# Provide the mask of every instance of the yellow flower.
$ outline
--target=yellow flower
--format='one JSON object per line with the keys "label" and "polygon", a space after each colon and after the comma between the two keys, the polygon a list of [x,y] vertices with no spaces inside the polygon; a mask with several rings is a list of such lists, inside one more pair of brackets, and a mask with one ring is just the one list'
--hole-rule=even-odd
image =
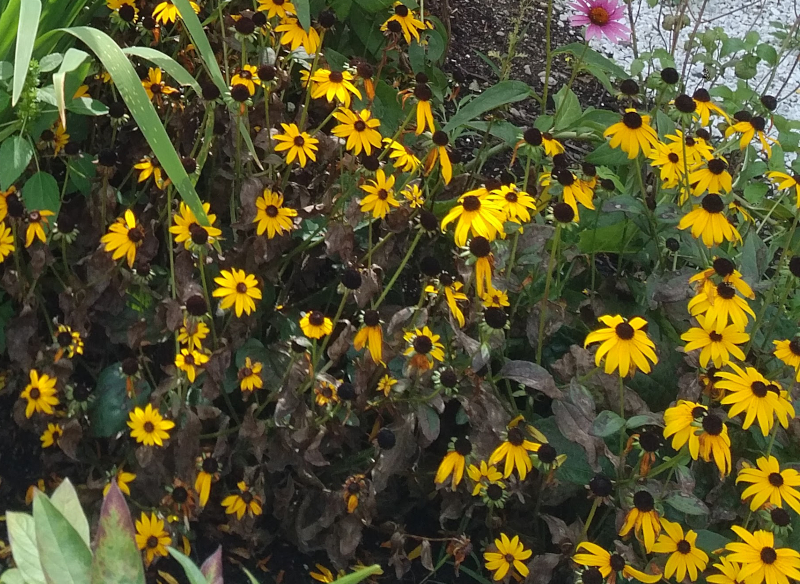
{"label": "yellow flower", "polygon": [[468,475],[475,484],[472,492],[472,496],[479,496],[490,484],[495,484],[505,489],[505,485],[502,481],[503,476],[494,465],[488,465],[486,461],[481,461],[479,466],[470,465],[467,470]]}
{"label": "yellow flower", "polygon": [[698,578],[698,574],[704,571],[708,562],[708,555],[696,547],[697,533],[691,530],[687,531],[685,535],[683,529],[679,523],[669,521],[662,518],[661,522],[664,532],[659,536],[658,540],[652,548],[654,552],[671,554],[666,563],[664,576],[669,579],[675,574],[677,582],[682,582],[688,572],[690,581],[695,582]]}
{"label": "yellow flower", "polygon": [[496,189],[489,192],[502,207],[505,213],[507,221],[521,222],[528,223],[531,219],[530,209],[536,212],[536,205],[534,199],[527,192],[519,190],[514,184],[509,185],[504,185]]}
{"label": "yellow flower", "polygon": [[54,152],[54,156],[57,156],[64,147],[68,144],[70,136],[66,131],[60,120],[50,129],[44,130],[41,135],[41,139],[45,146],[53,148]]}
{"label": "yellow flower", "polygon": [[257,211],[254,223],[257,223],[257,231],[258,235],[263,235],[266,231],[268,239],[272,239],[277,235],[279,236],[286,232],[290,232],[294,226],[292,218],[297,216],[297,211],[291,208],[283,206],[284,200],[283,195],[266,188],[256,202]]}
{"label": "yellow flower", "polygon": [[748,342],[750,337],[747,333],[743,332],[735,325],[730,325],[717,332],[713,326],[714,322],[704,316],[697,316],[699,327],[694,327],[685,333],[681,335],[681,339],[688,342],[684,348],[687,353],[697,349],[702,349],[699,360],[702,367],[707,367],[709,362],[713,360],[714,367],[721,368],[731,360],[731,355],[741,361],[745,361],[745,354],[737,345]]}
{"label": "yellow flower", "polygon": [[26,241],[25,248],[30,247],[33,243],[35,239],[39,239],[42,243],[46,243],[46,236],[44,226],[49,226],[49,221],[47,218],[54,215],[53,211],[45,210],[36,210],[30,212],[28,216],[28,224],[26,232]]}
{"label": "yellow flower", "polygon": [[393,164],[395,168],[404,172],[412,172],[417,170],[421,166],[421,161],[415,156],[413,152],[402,143],[395,141],[390,138],[384,138],[383,143],[387,145],[389,149],[389,158],[393,160]]}
{"label": "yellow flower", "polygon": [[111,10],[114,17],[119,19],[126,24],[132,23],[136,22],[139,14],[139,10],[135,3],[135,0],[106,0],[107,7]]}
{"label": "yellow flower", "polygon": [[47,427],[40,437],[42,443],[42,447],[45,448],[51,447],[59,444],[59,440],[63,434],[63,429],[60,423],[48,423]]}
{"label": "yellow flower", "polygon": [[346,139],[346,148],[355,155],[361,154],[362,150],[369,156],[373,149],[379,149],[382,141],[381,134],[377,129],[380,125],[380,120],[372,118],[369,110],[364,109],[357,113],[348,109],[340,108],[332,115],[340,122],[332,131],[335,136]]}
{"label": "yellow flower", "polygon": [[750,143],[757,136],[761,144],[768,157],[772,154],[771,143],[778,143],[776,140],[766,135],[765,129],[767,122],[762,116],[753,116],[751,119],[735,123],[726,129],[725,134],[726,138],[735,132],[741,133],[740,142],[740,149],[744,150]]}
{"label": "yellow flower", "polygon": [[377,385],[377,390],[383,393],[385,397],[388,397],[392,387],[398,383],[398,380],[394,378],[389,374],[385,374],[379,381]]}
{"label": "yellow flower", "polygon": [[[587,208],[592,210],[596,209],[593,203],[593,192],[586,182],[578,179],[569,169],[564,168],[559,170],[554,169],[554,174],[557,181],[562,186],[564,203],[570,206],[575,214],[576,221],[580,220],[578,203]],[[545,172],[540,175],[540,184],[545,187],[549,187],[552,183],[553,174]]]}
{"label": "yellow flower", "polygon": [[727,161],[723,158],[713,158],[705,162],[705,166],[695,169],[690,172],[688,179],[690,184],[694,185],[692,191],[695,196],[699,196],[706,192],[718,195],[724,193],[729,193],[732,189],[732,178],[727,169],[728,167]]}
{"label": "yellow flower", "polygon": [[141,519],[136,521],[136,533],[135,538],[138,548],[145,551],[145,558],[148,566],[156,556],[166,557],[168,553],[166,548],[172,544],[172,540],[164,528],[164,522],[153,513],[148,517],[147,513],[142,512]]}
{"label": "yellow flower", "polygon": [[345,107],[349,107],[351,102],[351,94],[357,96],[360,100],[362,97],[360,92],[353,83],[354,77],[349,71],[332,71],[322,68],[318,68],[311,77],[312,86],[311,89],[311,97],[315,99],[322,97],[326,98],[328,102],[338,99]]}
{"label": "yellow flower", "polygon": [[240,492],[235,494],[230,495],[223,499],[222,504],[227,514],[235,514],[240,521],[246,512],[251,517],[258,516],[262,514],[261,498],[250,491],[248,486],[243,480],[236,484]]}
{"label": "yellow flower", "polygon": [[741,570],[741,566],[735,562],[731,562],[726,556],[721,556],[719,564],[713,564],[712,568],[713,568],[718,572],[705,576],[707,581],[713,584],[740,584],[743,580],[738,576]]}
{"label": "yellow flower", "polygon": [[434,481],[437,484],[442,484],[452,475],[451,485],[454,490],[459,485],[463,478],[467,457],[472,453],[472,446],[469,440],[465,436],[452,441],[448,452],[442,460],[438,468]]}
{"label": "yellow flower", "polygon": [[715,414],[706,413],[699,425],[701,432],[698,437],[699,455],[702,460],[709,462],[714,461],[722,479],[730,473],[732,465],[731,454],[731,444],[726,424]]}
{"label": "yellow flower", "polygon": [[[120,467],[117,471],[114,477],[121,492],[129,496],[130,496],[130,489],[128,483],[132,482],[136,478],[136,474],[127,472],[124,472]],[[111,486],[111,481],[104,488],[103,493],[104,497],[107,494]]]}
{"label": "yellow flower", "polygon": [[414,12],[398,0],[394,5],[394,14],[382,24],[381,31],[388,31],[402,33],[407,43],[411,44],[411,37],[413,36],[415,40],[420,41],[419,31],[425,30],[426,26],[423,22],[416,18]]}
{"label": "yellow flower", "polygon": [[258,76],[258,68],[252,65],[246,64],[231,78],[231,86],[242,85],[247,88],[250,96],[255,95],[256,84],[260,84],[260,80]]}
{"label": "yellow flower", "polygon": [[406,186],[401,193],[409,204],[409,208],[415,209],[423,207],[425,202],[424,196],[417,183],[414,183]]}
{"label": "yellow flower", "polygon": [[686,169],[685,166],[682,149],[680,144],[674,142],[669,144],[658,143],[650,153],[651,166],[660,169],[660,177],[664,188],[675,188],[681,180]]}
{"label": "yellow flower", "polygon": [[658,135],[650,125],[650,116],[637,113],[635,109],[628,108],[620,121],[614,124],[604,131],[604,137],[611,137],[609,144],[612,148],[620,148],[627,154],[629,159],[637,158],[640,149],[645,156],[649,156],[650,152],[658,143]]}
{"label": "yellow flower", "polygon": [[633,497],[633,506],[627,514],[623,525],[619,532],[619,536],[625,536],[633,529],[637,536],[642,538],[646,552],[649,553],[653,551],[653,545],[661,530],[661,526],[659,522],[659,515],[655,508],[655,502],[652,495],[647,490],[638,490]]}
{"label": "yellow flower", "polygon": [[441,229],[444,231],[449,223],[458,218],[455,233],[455,242],[457,246],[462,247],[466,244],[467,238],[470,233],[474,236],[481,236],[490,241],[494,240],[498,233],[504,233],[503,223],[505,215],[502,205],[497,202],[484,187],[466,192],[460,196],[457,203],[442,220]]}
{"label": "yellow flower", "polygon": [[788,428],[789,420],[795,416],[795,411],[791,403],[784,396],[779,386],[770,382],[755,369],[748,366],[745,371],[734,363],[728,363],[733,372],[719,371],[717,377],[723,379],[715,384],[720,388],[730,392],[720,401],[724,405],[733,405],[727,414],[732,418],[743,412],[747,413],[741,428],[746,430],[757,420],[763,435],[767,436],[772,428],[775,414],[784,428]]}
{"label": "yellow flower", "polygon": [[315,567],[318,572],[309,571],[309,576],[313,579],[324,584],[332,584],[336,580],[337,576],[341,577],[345,575],[345,571],[340,570],[336,577],[330,569],[320,564],[316,564]]}
{"label": "yellow flower", "polygon": [[699,438],[696,433],[697,427],[696,421],[704,419],[707,415],[707,407],[700,404],[685,400],[679,400],[676,405],[667,409],[664,414],[665,427],[663,433],[665,438],[672,437],[672,446],[676,451],[681,449],[688,442],[690,454],[696,461],[699,455]]}
{"label": "yellow flower", "polygon": [[353,513],[356,509],[359,503],[359,499],[361,495],[365,494],[366,488],[366,484],[364,474],[357,474],[348,478],[344,484],[343,493],[343,497],[346,503],[348,513]]}
{"label": "yellow flower", "polygon": [[369,194],[361,200],[360,207],[362,212],[372,212],[373,219],[383,219],[389,212],[392,207],[399,207],[400,204],[394,196],[393,187],[395,183],[395,177],[390,175],[387,179],[382,169],[377,170],[376,180],[370,180],[368,184],[364,184],[360,188]]}
{"label": "yellow flower", "polygon": [[118,218],[116,222],[109,227],[109,232],[101,237],[101,243],[103,243],[107,252],[112,252],[112,259],[117,260],[123,257],[126,257],[129,268],[132,268],[135,259],[137,248],[142,244],[145,234],[143,227],[137,223],[136,219],[132,211],[129,209],[125,211],[124,217]]}
{"label": "yellow flower", "polygon": [[[153,11],[152,18],[158,23],[165,25],[174,23],[180,15],[177,7],[173,4],[171,0],[165,0],[157,5]],[[190,0],[190,5],[196,14],[200,12],[200,8],[198,4]]]}
{"label": "yellow flower", "polygon": [[794,188],[796,197],[796,204],[797,208],[800,208],[800,175],[796,174],[789,174],[777,171],[771,171],[766,173],[769,179],[775,184],[777,189],[784,190]]}
{"label": "yellow flower", "polygon": [[698,88],[692,96],[696,105],[696,113],[699,114],[702,126],[708,126],[711,114],[720,115],[727,120],[729,119],[728,115],[718,106],[711,101],[711,97],[707,90],[703,88]]}
{"label": "yellow flower", "polygon": [[211,295],[221,298],[220,309],[225,310],[233,306],[237,317],[241,317],[242,313],[249,314],[257,309],[254,300],[262,300],[262,293],[258,286],[258,282],[255,276],[251,274],[246,274],[244,270],[238,270],[232,267],[231,270],[222,270],[219,277],[214,278],[215,283],[219,286]]}
{"label": "yellow flower", "polygon": [[208,335],[210,328],[201,320],[184,317],[183,324],[179,329],[178,342],[182,344],[186,344],[189,350],[202,348],[202,343]]}
{"label": "yellow flower", "polygon": [[681,219],[678,228],[683,230],[691,227],[691,233],[694,238],[702,238],[703,243],[709,248],[720,244],[725,240],[733,242],[742,242],[742,238],[738,231],[728,220],[724,213],[724,203],[718,194],[707,194],[695,208]]}
{"label": "yellow flower", "polygon": [[425,287],[425,293],[437,296],[444,294],[445,299],[450,311],[457,321],[460,327],[465,326],[465,317],[457,302],[464,302],[468,300],[467,296],[463,292],[463,283],[456,281],[444,271],[438,278],[438,284],[435,282]]}
{"label": "yellow flower", "polygon": [[498,290],[494,288],[489,288],[481,298],[485,307],[488,308],[493,307],[497,308],[508,307],[510,306],[507,293],[502,290]]}
{"label": "yellow flower", "polygon": [[148,157],[146,157],[138,163],[134,165],[134,168],[140,171],[138,177],[137,182],[143,182],[152,176],[157,187],[162,190],[171,183],[169,178],[164,179],[162,175],[162,169]]}
{"label": "yellow flower", "polygon": [[494,258],[491,249],[491,244],[487,239],[480,236],[476,236],[471,239],[469,243],[469,249],[470,253],[475,259],[475,276],[476,292],[479,297],[483,298],[488,290],[493,290],[492,277],[494,262]]}
{"label": "yellow flower", "polygon": [[18,197],[17,190],[15,186],[11,185],[6,191],[0,190],[0,221],[4,221],[8,214],[8,198],[13,195],[15,199]]}
{"label": "yellow flower", "polygon": [[597,568],[603,578],[608,578],[608,582],[612,584],[616,581],[616,577],[620,572],[624,578],[629,579],[633,578],[645,584],[654,584],[663,578],[660,574],[647,574],[628,565],[624,557],[618,553],[611,554],[604,549],[593,543],[587,542],[580,542],[577,547],[577,551],[585,550],[589,553],[576,553],[572,560],[577,564]]}
{"label": "yellow flower", "polygon": [[542,146],[544,149],[546,155],[552,158],[557,155],[565,152],[565,147],[548,132],[541,132]]}
{"label": "yellow flower", "polygon": [[775,548],[774,535],[767,531],[759,530],[752,533],[741,527],[735,525],[730,528],[745,542],[730,542],[725,547],[730,553],[727,557],[730,561],[740,563],[742,567],[739,573],[740,580],[747,584],[789,584],[789,577],[793,580],[800,580],[800,552],[789,548]]}
{"label": "yellow flower", "polygon": [[[532,426],[524,422],[523,416],[519,416],[509,423],[505,440],[492,453],[488,461],[489,465],[498,464],[505,459],[505,465],[503,474],[505,478],[509,477],[516,467],[520,480],[524,480],[533,466],[529,452],[538,452],[542,444],[548,443],[546,437]],[[528,436],[537,441],[528,440]]]}
{"label": "yellow flower", "polygon": [[129,415],[129,420],[127,424],[131,429],[131,437],[136,439],[137,443],[141,443],[147,446],[163,446],[163,441],[169,438],[169,432],[175,425],[173,421],[164,419],[159,412],[148,403],[145,409],[137,406]]}
{"label": "yellow flower", "polygon": [[51,416],[54,412],[53,406],[59,405],[59,400],[56,396],[57,391],[55,387],[57,379],[51,377],[46,374],[40,374],[35,369],[31,369],[29,373],[30,381],[21,394],[21,398],[27,400],[27,404],[25,412],[26,418],[31,418],[35,412],[40,412]]}
{"label": "yellow flower", "polygon": [[433,118],[432,109],[430,101],[432,97],[432,92],[429,86],[424,83],[419,83],[414,90],[414,94],[417,100],[416,113],[416,127],[415,134],[420,135],[425,131],[426,127],[432,132],[436,131]]}
{"label": "yellow flower", "polygon": [[382,363],[382,354],[383,338],[380,317],[377,311],[369,309],[364,312],[363,321],[363,325],[354,337],[353,342],[355,350],[360,351],[366,346],[374,363]]}
{"label": "yellow flower", "polygon": [[162,80],[162,72],[160,68],[150,68],[148,72],[148,77],[141,82],[148,96],[151,100],[155,98],[159,101],[162,95],[168,95],[179,92],[178,90],[165,84]]}
{"label": "yellow flower", "polygon": [[300,132],[296,124],[287,124],[281,123],[284,133],[275,135],[273,138],[279,142],[274,148],[278,152],[286,151],[286,163],[291,164],[297,157],[301,167],[305,167],[308,159],[316,162],[316,153],[319,140],[311,136],[305,132]]}
{"label": "yellow flower", "polygon": [[206,213],[209,222],[209,226],[204,226],[200,225],[191,209],[184,202],[180,202],[179,213],[174,216],[175,225],[169,228],[170,233],[174,234],[177,243],[184,243],[185,248],[189,249],[193,243],[198,246],[213,245],[222,233],[221,230],[213,226],[216,220],[216,216],[209,213],[210,207],[210,203],[203,203],[203,209]]}
{"label": "yellow flower", "polygon": [[405,356],[411,356],[409,363],[410,366],[423,372],[432,368],[437,360],[440,362],[444,360],[444,345],[439,342],[440,336],[433,333],[426,324],[422,329],[416,328],[412,331],[404,332],[404,339],[408,345],[404,353]]}
{"label": "yellow flower", "polygon": [[308,32],[304,29],[297,18],[287,16],[281,19],[281,24],[274,28],[275,32],[281,32],[280,44],[285,45],[290,45],[291,50],[295,52],[301,45],[308,54],[315,54],[319,48],[320,41],[320,37],[313,25]]}
{"label": "yellow flower", "polygon": [[263,367],[261,362],[253,362],[250,357],[246,357],[243,367],[239,369],[237,376],[240,386],[242,392],[252,391],[263,388],[263,380],[261,376],[261,372]]}
{"label": "yellow flower", "polygon": [[267,18],[271,18],[277,16],[284,19],[289,14],[296,14],[296,9],[292,2],[285,0],[258,0],[259,5],[257,9],[259,11],[268,12]]}
{"label": "yellow flower", "polygon": [[725,328],[729,321],[740,331],[744,331],[748,323],[748,314],[755,318],[755,314],[744,299],[736,294],[737,288],[734,283],[729,283],[724,281],[715,287],[713,286],[697,294],[688,304],[688,309],[691,315],[705,314],[708,325],[713,326],[718,333]]}
{"label": "yellow flower", "polygon": [[199,505],[204,508],[210,495],[210,490],[212,483],[219,480],[220,474],[219,462],[210,453],[204,452],[201,456],[196,459],[198,472],[195,482],[194,487],[199,496]]}
{"label": "yellow flower", "polygon": [[786,365],[794,369],[797,377],[797,381],[800,381],[800,338],[796,337],[789,340],[777,340],[773,341],[776,348],[774,352],[775,356],[779,359]]}
{"label": "yellow flower", "polygon": [[740,495],[743,501],[751,497],[750,510],[755,511],[767,503],[780,507],[786,502],[795,512],[800,513],[800,492],[796,489],[800,484],[800,473],[796,470],[788,468],[781,471],[778,460],[773,456],[759,458],[756,462],[757,468],[747,466],[741,469],[737,476],[736,483],[742,482],[753,483]]}
{"label": "yellow flower", "polygon": [[502,580],[513,566],[516,571],[522,578],[526,578],[529,574],[529,568],[522,562],[531,557],[532,551],[524,547],[517,536],[510,540],[504,533],[500,533],[501,537],[494,540],[494,547],[498,550],[495,552],[485,552],[484,555],[487,570],[495,572],[493,578],[496,581]]}
{"label": "yellow flower", "polygon": [[[685,148],[686,159],[690,168],[701,164],[705,161],[713,159],[713,152],[711,146],[702,138],[696,135],[694,136],[688,134],[684,137],[683,133],[677,129],[674,134],[665,135],[666,140],[675,144],[676,149],[682,156]],[[669,146],[674,146],[670,143]]]}
{"label": "yellow flower", "polygon": [[599,321],[606,325],[606,327],[590,333],[585,340],[584,346],[597,342],[601,344],[595,356],[595,362],[598,367],[605,356],[605,372],[609,374],[618,369],[620,376],[625,377],[629,372],[633,374],[637,367],[645,373],[650,373],[651,367],[648,360],[655,364],[659,361],[654,350],[655,346],[643,329],[648,324],[642,317],[635,317],[628,323],[619,315],[606,315],[599,317]]}
{"label": "yellow flower", "polygon": [[452,165],[447,148],[449,141],[448,135],[443,130],[436,130],[431,137],[432,147],[424,160],[424,170],[426,175],[430,173],[437,161],[439,161],[442,177],[447,186],[452,179]]}
{"label": "yellow flower", "polygon": [[209,356],[197,350],[186,348],[182,348],[175,358],[175,366],[180,370],[185,372],[189,381],[193,383],[195,380],[199,369],[203,367],[209,360]]}
{"label": "yellow flower", "polygon": [[339,402],[339,398],[336,385],[326,380],[323,379],[318,381],[314,388],[315,396],[315,403],[320,406],[324,406]]}
{"label": "yellow flower", "polygon": [[58,348],[54,357],[54,361],[59,361],[65,352],[68,358],[73,358],[75,354],[82,355],[84,350],[84,342],[79,332],[72,330],[68,325],[59,324],[55,333],[55,338]]}
{"label": "yellow flower", "polygon": [[333,327],[331,319],[327,317],[320,311],[315,310],[305,313],[302,317],[299,324],[304,335],[313,339],[319,339],[331,333]]}

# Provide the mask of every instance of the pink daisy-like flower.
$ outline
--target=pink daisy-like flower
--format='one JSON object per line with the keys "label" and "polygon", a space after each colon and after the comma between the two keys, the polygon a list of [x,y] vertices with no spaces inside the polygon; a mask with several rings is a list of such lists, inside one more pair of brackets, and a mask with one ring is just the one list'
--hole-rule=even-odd
{"label": "pink daisy-like flower", "polygon": [[617,0],[577,0],[569,6],[577,13],[571,16],[570,20],[571,26],[587,26],[585,34],[587,41],[604,35],[614,43],[628,38],[630,34],[630,29],[620,21],[625,18],[624,6]]}

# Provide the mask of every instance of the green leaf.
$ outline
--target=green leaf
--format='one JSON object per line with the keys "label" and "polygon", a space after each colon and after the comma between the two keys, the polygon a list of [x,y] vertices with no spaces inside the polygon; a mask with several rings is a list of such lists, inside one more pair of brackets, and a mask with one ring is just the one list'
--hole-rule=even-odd
{"label": "green leaf", "polygon": [[16,105],[24,87],[33,51],[34,44],[38,31],[39,19],[41,12],[41,0],[24,0],[20,7],[18,26],[17,30],[14,66],[14,73],[12,96],[12,105]]}
{"label": "green leaf", "polygon": [[776,66],[778,61],[778,54],[776,49],[772,45],[765,43],[760,43],[756,49],[756,53],[762,60],[766,62],[771,66]]}
{"label": "green leaf", "polygon": [[250,581],[251,584],[260,584],[253,574],[248,570],[246,568],[242,567],[242,569],[248,577]]}
{"label": "green leaf", "polygon": [[[96,175],[96,167],[89,155],[81,154],[81,155],[69,158],[68,164],[70,171],[69,179],[73,187],[87,196],[91,193],[92,180]],[[66,192],[73,192],[71,189]]]}
{"label": "green leaf", "polygon": [[438,412],[430,406],[421,403],[417,409],[417,418],[419,428],[423,435],[429,442],[433,442],[440,435],[440,420]]}
{"label": "green leaf", "polygon": [[91,571],[91,584],[104,584],[111,582],[118,584],[145,584],[145,579],[141,556],[135,541],[134,523],[125,500],[115,481],[113,481],[103,501],[96,538],[96,546]]}
{"label": "green leaf", "polygon": [[697,536],[696,546],[709,554],[711,554],[717,550],[724,548],[732,540],[718,533],[703,529],[696,530]]}
{"label": "green leaf", "polygon": [[45,584],[45,579],[36,542],[35,526],[33,517],[28,514],[8,511],[6,515],[7,528],[14,561],[27,584]]}
{"label": "green leaf", "polygon": [[191,559],[179,551],[171,547],[166,548],[171,556],[179,562],[183,568],[188,580],[189,580],[190,584],[208,584],[207,580],[199,568],[194,563]]}
{"label": "green leaf", "polygon": [[375,564],[355,571],[339,578],[334,581],[334,584],[357,584],[370,576],[383,574],[383,571],[380,565]]}
{"label": "green leaf", "polygon": [[589,154],[586,157],[586,161],[596,165],[611,166],[619,166],[628,164],[629,160],[626,153],[619,149],[611,148],[608,142],[604,142]]}
{"label": "green leaf", "polygon": [[[97,380],[94,392],[95,398],[91,405],[88,413],[93,435],[97,437],[109,437],[125,429],[130,411],[134,405],[127,396],[126,385],[126,378],[122,372],[120,363],[114,363],[102,371]],[[151,391],[149,384],[142,379],[137,386],[136,391],[139,396],[137,401],[138,405],[145,403]]]}
{"label": "green leaf", "polygon": [[13,568],[5,571],[0,576],[0,584],[36,584],[26,580],[23,576],[21,571],[17,568]]}
{"label": "green leaf", "polygon": [[374,13],[386,10],[393,4],[393,0],[355,0],[356,4],[362,7],[366,12]]}
{"label": "green leaf", "polygon": [[[183,200],[193,212],[201,224],[208,225],[208,220],[201,202],[159,117],[148,97],[135,70],[115,41],[102,31],[88,27],[78,27],[65,30],[89,46],[110,74],[116,86],[163,169],[171,180]],[[189,12],[196,17],[190,8]],[[182,0],[176,0],[176,5]]]}
{"label": "green leaf", "polygon": [[11,57],[10,53],[11,47],[15,40],[17,32],[17,25],[20,10],[21,0],[10,0],[0,12],[0,31],[3,31],[0,35],[0,60],[8,62]]}
{"label": "green leaf", "polygon": [[202,92],[200,85],[196,80],[185,68],[172,58],[165,54],[159,51],[149,47],[129,47],[121,49],[124,54],[139,57],[151,62],[163,70],[182,86],[190,86],[199,96]]}
{"label": "green leaf", "polygon": [[67,520],[75,529],[83,539],[87,546],[91,546],[90,539],[90,530],[88,520],[83,510],[74,487],[67,477],[56,489],[53,493],[50,499],[52,503],[56,508]]}
{"label": "green leaf", "polygon": [[474,119],[487,112],[502,106],[520,101],[530,96],[531,92],[527,84],[520,81],[502,81],[486,90],[466,105],[458,110],[443,128],[446,133]]}
{"label": "green leaf", "polygon": [[298,19],[301,25],[305,30],[309,30],[311,26],[310,8],[308,0],[294,0],[293,4],[295,7]]}
{"label": "green leaf", "polygon": [[0,158],[3,162],[0,165],[0,190],[7,190],[19,177],[28,165],[34,153],[34,149],[30,141],[20,135],[16,135],[8,138],[0,146]]}
{"label": "green leaf", "polygon": [[695,496],[679,492],[673,492],[665,500],[666,503],[675,509],[688,515],[705,515],[709,513],[708,507],[699,499]]}
{"label": "green leaf", "polygon": [[87,60],[89,56],[86,52],[70,48],[65,55],[58,72],[53,75],[54,90],[58,111],[62,124],[66,129],[66,106],[65,91],[66,77],[68,73],[75,70]]}
{"label": "green leaf", "polygon": [[48,173],[40,171],[35,174],[27,180],[22,189],[22,198],[27,209],[32,210],[51,210],[57,217],[60,206],[60,194],[57,182],[53,176]]}
{"label": "green leaf", "polygon": [[222,554],[222,548],[220,545],[215,552],[204,561],[200,568],[201,572],[205,577],[208,584],[224,584],[223,577]]}
{"label": "green leaf", "polygon": [[565,53],[570,53],[579,59],[582,54],[582,61],[599,67],[614,77],[624,79],[629,77],[628,73],[621,67],[606,57],[582,43],[575,42],[561,47],[553,51],[554,55]]}
{"label": "green leaf", "polygon": [[36,490],[33,505],[33,514],[36,530],[37,544],[46,580],[50,584],[89,584],[92,558],[90,549],[72,525],[55,507],[43,493]]}
{"label": "green leaf", "polygon": [[620,429],[625,425],[625,420],[616,413],[608,410],[603,410],[593,421],[591,430],[592,434],[598,437],[603,438],[619,433]]}
{"label": "green leaf", "polygon": [[744,198],[750,203],[755,204],[761,202],[769,190],[768,184],[757,182],[749,182],[745,187],[743,193]]}
{"label": "green leaf", "polygon": [[555,131],[561,130],[570,126],[581,117],[582,111],[579,100],[573,91],[565,86],[554,95],[554,101],[556,105],[555,120]]}
{"label": "green leaf", "polygon": [[754,78],[757,73],[757,66],[759,61],[759,57],[755,55],[745,55],[742,59],[737,62],[734,67],[734,73],[738,79],[747,80]]}

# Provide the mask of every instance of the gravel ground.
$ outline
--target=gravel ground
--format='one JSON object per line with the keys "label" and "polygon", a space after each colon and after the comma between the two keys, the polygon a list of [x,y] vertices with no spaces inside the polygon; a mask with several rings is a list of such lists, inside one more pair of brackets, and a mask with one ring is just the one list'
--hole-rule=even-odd
{"label": "gravel ground", "polygon": [[[762,42],[769,43],[780,52],[781,42],[772,35],[777,22],[788,28],[800,17],[800,0],[691,0],[686,13],[689,19],[689,25],[681,30],[676,49],[676,64],[680,71],[686,53],[682,49],[702,11],[697,33],[720,26],[731,37],[743,38],[750,31],[759,32]],[[749,83],[760,92],[776,95],[780,101],[777,112],[792,119],[800,119],[800,66],[797,62],[800,57],[797,51],[789,51],[780,62],[777,73],[767,91],[764,87],[769,76],[768,67],[763,63],[759,64],[758,73]],[[673,5],[662,0],[654,7],[649,7],[646,0],[631,0],[639,53],[669,46],[671,33],[663,28],[664,19],[675,15],[678,2]],[[632,43],[615,44],[593,41],[592,47],[610,57],[627,68],[634,59]],[[703,65],[688,63],[687,70],[689,92],[703,84]],[[570,11],[565,0],[556,0],[559,4],[559,27],[569,28],[568,20]],[[737,82],[732,66],[716,82],[733,88]]]}

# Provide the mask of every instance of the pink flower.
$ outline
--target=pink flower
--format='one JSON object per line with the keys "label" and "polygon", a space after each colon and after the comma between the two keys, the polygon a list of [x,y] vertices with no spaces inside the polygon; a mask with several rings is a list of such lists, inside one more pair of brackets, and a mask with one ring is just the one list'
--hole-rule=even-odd
{"label": "pink flower", "polygon": [[570,20],[571,26],[587,26],[585,35],[587,40],[598,38],[604,35],[614,43],[628,38],[631,30],[621,22],[625,17],[623,5],[617,0],[575,0],[570,6],[577,13],[572,15]]}

